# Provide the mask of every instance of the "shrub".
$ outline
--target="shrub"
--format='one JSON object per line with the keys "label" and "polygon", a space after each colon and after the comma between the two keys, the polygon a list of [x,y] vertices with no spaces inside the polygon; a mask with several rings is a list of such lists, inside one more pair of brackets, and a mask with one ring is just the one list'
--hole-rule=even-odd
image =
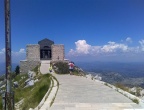
{"label": "shrub", "polygon": [[55,62],[57,63],[53,64],[53,67],[56,73],[59,74],[68,74],[69,72],[68,64],[66,62],[58,61],[60,62]]}
{"label": "shrub", "polygon": [[139,101],[136,99],[132,99],[133,102],[137,104],[139,104]]}
{"label": "shrub", "polygon": [[129,92],[129,89],[127,87],[120,83],[116,83],[115,85],[116,87],[128,92]]}

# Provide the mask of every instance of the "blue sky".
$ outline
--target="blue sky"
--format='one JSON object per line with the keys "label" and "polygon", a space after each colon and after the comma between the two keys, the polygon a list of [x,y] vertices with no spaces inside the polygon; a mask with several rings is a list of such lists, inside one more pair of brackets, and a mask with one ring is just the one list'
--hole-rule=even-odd
{"label": "blue sky", "polygon": [[[25,59],[25,48],[27,44],[37,44],[37,42],[45,38],[52,40],[57,44],[65,44],[65,57],[73,60],[108,61],[144,61],[144,13],[144,1],[142,0],[11,0],[11,28],[12,48],[12,52],[13,62],[17,62],[22,59]],[[4,0],[0,0],[0,62],[4,61],[5,36],[4,33]]]}

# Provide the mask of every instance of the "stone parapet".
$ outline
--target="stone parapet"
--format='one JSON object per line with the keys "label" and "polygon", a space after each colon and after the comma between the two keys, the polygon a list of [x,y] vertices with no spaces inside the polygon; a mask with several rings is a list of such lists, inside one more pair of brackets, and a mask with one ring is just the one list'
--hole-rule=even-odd
{"label": "stone parapet", "polygon": [[28,73],[28,71],[33,69],[40,64],[40,61],[32,61],[22,60],[24,61],[20,61],[20,73],[24,74],[22,73]]}

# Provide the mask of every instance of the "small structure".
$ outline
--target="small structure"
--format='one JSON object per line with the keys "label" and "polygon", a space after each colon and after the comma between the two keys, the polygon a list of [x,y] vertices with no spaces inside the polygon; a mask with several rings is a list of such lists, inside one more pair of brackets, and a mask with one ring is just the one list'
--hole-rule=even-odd
{"label": "small structure", "polygon": [[24,60],[20,61],[20,73],[26,73],[30,70],[31,70],[35,67],[41,63],[41,60],[47,60],[56,61],[60,60],[58,61],[63,61],[64,59],[64,45],[62,44],[55,44],[53,43],[55,42],[50,40],[46,38],[38,42],[38,44],[28,44],[26,47],[26,60]]}

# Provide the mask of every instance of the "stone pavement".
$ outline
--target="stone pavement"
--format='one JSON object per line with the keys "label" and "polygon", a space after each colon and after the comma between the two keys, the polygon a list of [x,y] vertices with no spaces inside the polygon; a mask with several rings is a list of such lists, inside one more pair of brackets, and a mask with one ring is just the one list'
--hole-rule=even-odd
{"label": "stone pavement", "polygon": [[49,110],[144,110],[138,105],[134,103],[129,99],[116,91],[106,86],[99,81],[95,81],[88,79],[84,78],[86,77],[82,77],[71,75],[59,75],[53,74],[58,80],[60,84],[59,87],[59,89],[54,102],[52,106]]}
{"label": "stone pavement", "polygon": [[51,60],[41,60],[40,72],[43,74],[45,74],[49,73],[50,61]]}

